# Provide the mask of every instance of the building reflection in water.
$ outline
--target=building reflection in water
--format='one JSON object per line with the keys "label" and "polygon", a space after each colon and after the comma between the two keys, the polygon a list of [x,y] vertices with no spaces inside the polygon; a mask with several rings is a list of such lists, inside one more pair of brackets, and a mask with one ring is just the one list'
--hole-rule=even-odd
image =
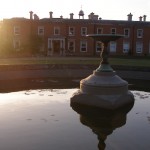
{"label": "building reflection in water", "polygon": [[115,129],[120,127],[126,124],[127,114],[132,108],[134,104],[134,103],[135,102],[131,103],[114,111],[112,110],[106,110],[98,108],[88,106],[78,105],[80,104],[71,103],[71,105],[72,109],[79,113],[80,117],[80,121],[83,125],[87,126],[92,129],[92,130],[98,137],[99,142],[98,145],[99,150],[104,150],[106,146],[105,142],[107,138],[108,135],[112,134]]}

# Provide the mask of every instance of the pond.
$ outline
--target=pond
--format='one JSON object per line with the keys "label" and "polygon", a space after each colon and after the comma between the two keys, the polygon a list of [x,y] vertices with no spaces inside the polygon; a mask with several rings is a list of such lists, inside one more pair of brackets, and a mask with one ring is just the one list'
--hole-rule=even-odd
{"label": "pond", "polygon": [[121,111],[115,114],[111,115],[106,114],[104,115],[95,111],[95,115],[93,118],[90,113],[90,115],[86,115],[87,112],[83,112],[83,114],[80,114],[80,110],[76,112],[70,105],[70,98],[77,88],[61,89],[55,89],[51,88],[47,89],[38,89],[17,91],[11,92],[6,93],[6,92],[0,94],[0,149],[3,150],[61,150],[59,149],[68,150],[135,150],[149,150],[150,146],[150,108],[149,110],[150,102],[150,92],[138,91],[132,90],[135,97],[135,104],[125,111]]}

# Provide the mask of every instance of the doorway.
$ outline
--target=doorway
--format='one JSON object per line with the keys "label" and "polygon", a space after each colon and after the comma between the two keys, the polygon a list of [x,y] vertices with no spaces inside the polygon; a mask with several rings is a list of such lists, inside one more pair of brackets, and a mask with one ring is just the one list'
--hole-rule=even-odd
{"label": "doorway", "polygon": [[54,40],[53,43],[53,54],[60,54],[60,40]]}

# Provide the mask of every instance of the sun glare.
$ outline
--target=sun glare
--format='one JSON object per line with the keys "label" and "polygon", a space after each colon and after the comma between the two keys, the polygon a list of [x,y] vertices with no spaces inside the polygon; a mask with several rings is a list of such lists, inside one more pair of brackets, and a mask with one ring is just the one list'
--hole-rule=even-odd
{"label": "sun glare", "polygon": [[23,18],[23,12],[26,11],[27,11],[28,14],[28,10],[30,7],[28,2],[26,2],[23,0],[17,1],[19,0],[12,0],[14,1],[10,0],[6,0],[2,2],[1,1],[0,8],[0,20],[7,18],[20,17],[22,16]]}
{"label": "sun glare", "polygon": [[11,18],[9,17],[13,16],[12,9],[13,2],[12,4],[13,1],[10,1],[6,0],[6,1],[1,2],[0,7],[0,20],[2,20],[4,18]]}
{"label": "sun glare", "polygon": [[78,13],[80,10],[82,4],[82,8],[85,14],[85,18],[88,18],[88,15],[92,12],[93,12],[97,15],[103,19],[126,19],[126,16],[131,12],[135,18],[136,21],[140,15],[148,15],[149,13],[149,8],[150,4],[149,0],[144,0],[144,3],[143,1],[135,0],[130,1],[128,0],[123,0],[121,4],[119,0],[115,0],[115,4],[114,6],[114,1],[107,0],[100,2],[99,0],[95,0],[93,4],[90,0],[81,0],[71,1],[63,0],[65,1],[59,0],[55,1],[49,0],[50,1],[44,0],[40,1],[32,0],[29,1],[25,0],[5,0],[0,3],[0,21],[4,18],[22,17],[29,18],[29,11],[33,11],[35,13],[41,18],[49,17],[49,11],[53,11],[54,17],[60,17],[61,15],[65,18],[69,17],[69,13],[74,13],[75,18],[78,18]]}

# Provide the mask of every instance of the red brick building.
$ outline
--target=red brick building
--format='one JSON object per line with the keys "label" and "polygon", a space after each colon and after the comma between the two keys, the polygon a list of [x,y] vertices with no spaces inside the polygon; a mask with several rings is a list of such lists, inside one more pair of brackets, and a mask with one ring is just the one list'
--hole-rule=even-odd
{"label": "red brick building", "polygon": [[100,42],[94,40],[85,36],[88,34],[122,34],[125,36],[117,41],[111,41],[109,45],[111,55],[128,55],[126,54],[134,55],[150,55],[150,22],[146,21],[146,16],[139,17],[139,21],[133,21],[131,12],[128,16],[127,20],[103,20],[93,13],[89,14],[88,19],[84,19],[84,12],[81,10],[79,13],[79,19],[74,19],[74,14],[72,13],[70,14],[70,18],[63,18],[61,15],[60,18],[53,18],[53,12],[49,13],[50,17],[48,18],[39,19],[39,17],[31,11],[30,14],[30,19],[20,18],[4,19],[2,25],[1,30],[1,35],[0,35],[3,39],[11,44],[15,51],[21,52],[22,51],[28,51],[34,47],[38,52],[48,56],[63,55],[88,56],[94,56],[99,55],[101,48]]}

